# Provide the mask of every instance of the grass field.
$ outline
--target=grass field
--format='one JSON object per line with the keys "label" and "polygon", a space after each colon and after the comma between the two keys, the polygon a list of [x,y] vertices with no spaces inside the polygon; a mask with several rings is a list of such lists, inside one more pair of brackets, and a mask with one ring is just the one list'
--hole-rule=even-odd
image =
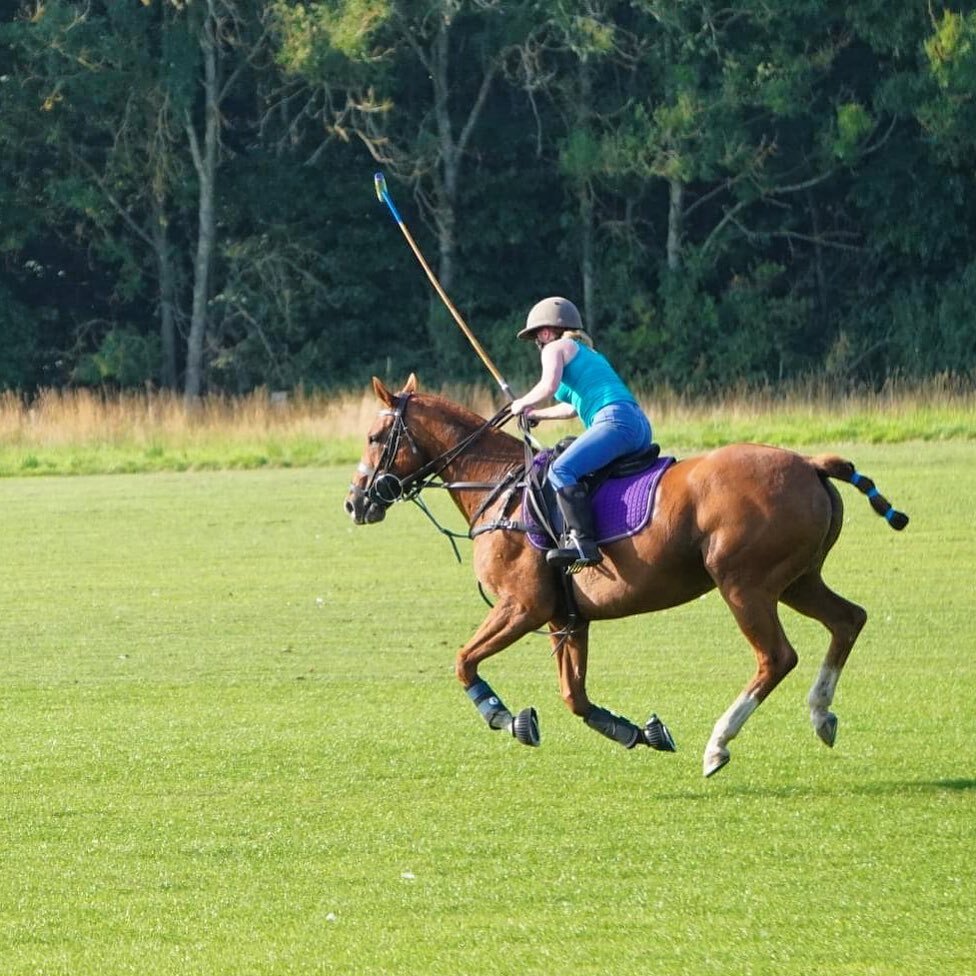
{"label": "grass field", "polygon": [[350,471],[342,467],[0,480],[0,510],[4,512],[0,679],[0,974],[24,974],[254,974],[579,976],[839,974],[971,976],[976,938],[976,621],[973,616],[975,453],[970,441],[841,446],[913,522],[896,535],[846,486],[846,528],[827,566],[827,581],[871,614],[838,690],[839,736],[834,751],[818,743],[803,702],[827,643],[817,625],[783,611],[801,663],[732,743],[732,763],[711,781],[701,779],[701,752],[715,720],[738,693],[752,669],[751,654],[716,594],[655,616],[594,626],[589,689],[597,702],[640,721],[658,711],[678,738],[678,754],[628,753],[589,731],[562,706],[546,640],[531,636],[486,665],[484,673],[513,709],[537,706],[544,744],[533,751],[487,730],[453,678],[453,655],[485,613],[471,575],[413,506],[398,506],[384,525],[355,528],[340,511]]}

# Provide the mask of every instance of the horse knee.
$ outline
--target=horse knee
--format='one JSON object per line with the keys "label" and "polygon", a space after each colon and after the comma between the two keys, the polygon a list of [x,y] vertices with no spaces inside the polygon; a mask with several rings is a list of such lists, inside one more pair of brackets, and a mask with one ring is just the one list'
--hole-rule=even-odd
{"label": "horse knee", "polygon": [[867,621],[867,612],[857,604],[847,603],[842,614],[835,617],[828,625],[832,640],[828,655],[828,661],[841,668]]}
{"label": "horse knee", "polygon": [[564,703],[573,715],[583,718],[587,715],[592,707],[587,695],[578,689],[573,688],[564,690],[562,696]]}
{"label": "horse knee", "polygon": [[466,688],[470,686],[477,678],[477,667],[468,658],[463,652],[459,652],[455,660],[455,674],[460,683]]}
{"label": "horse knee", "polygon": [[792,671],[796,666],[798,662],[798,656],[795,650],[791,646],[787,646],[780,655],[779,664],[781,671],[781,677],[784,677]]}
{"label": "horse knee", "polygon": [[844,636],[849,640],[850,644],[854,643],[867,621],[868,615],[864,608],[856,604],[851,604],[849,617],[846,623],[846,633]]}
{"label": "horse knee", "polygon": [[774,687],[780,683],[796,666],[798,662],[798,656],[792,646],[787,645],[781,648],[771,662],[771,675],[770,688]]}
{"label": "horse knee", "polygon": [[751,689],[761,702],[798,664],[798,655],[790,645],[785,645],[774,653],[768,653],[760,656],[756,677]]}

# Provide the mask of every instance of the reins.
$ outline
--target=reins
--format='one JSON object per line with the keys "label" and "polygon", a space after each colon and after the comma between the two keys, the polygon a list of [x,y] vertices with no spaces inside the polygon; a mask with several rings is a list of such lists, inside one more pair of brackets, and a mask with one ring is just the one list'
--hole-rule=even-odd
{"label": "reins", "polygon": [[[511,469],[498,481],[487,482],[438,480],[446,468],[488,431],[501,429],[513,416],[508,404],[456,444],[406,477],[400,478],[384,469],[396,458],[402,439],[406,437],[415,453],[420,453],[403,416],[412,393],[401,393],[388,413],[394,418],[377,467],[370,471],[364,471],[368,478],[364,491],[374,503],[388,507],[396,501],[410,501],[417,505],[440,534],[448,538],[458,563],[462,562],[456,539],[473,539],[479,535],[495,530],[528,531],[525,523],[505,515],[517,491],[529,487],[528,500],[538,521],[555,538],[545,507],[538,503],[539,485],[535,477],[533,442],[527,421],[520,416],[519,426],[524,448],[524,463]],[[460,533],[442,526],[420,495],[423,490],[430,487],[448,490],[488,490],[488,494],[472,515],[468,532]],[[561,637],[552,654],[575,630],[579,615],[569,575],[560,573],[567,613],[567,627],[555,632],[536,631],[540,636]],[[503,496],[500,518],[476,527],[475,523]],[[478,589],[486,605],[492,605],[479,580]]]}
{"label": "reins", "polygon": [[[403,436],[407,436],[415,453],[419,452],[404,419],[404,414],[412,393],[403,393],[396,398],[395,406],[386,412],[393,416],[394,420],[377,467],[372,472],[364,490],[378,503],[387,505],[397,500],[413,500],[426,486],[481,489],[494,487],[495,483],[466,482],[438,483],[434,481],[454,460],[462,454],[478,439],[490,429],[499,429],[512,418],[509,406],[505,406],[492,417],[458,443],[411,474],[401,479],[385,470],[396,456]],[[394,497],[376,486],[385,479],[395,479]]]}
{"label": "reins", "polygon": [[[423,488],[432,486],[450,489],[482,489],[495,487],[495,483],[471,482],[434,482],[451,463],[468,450],[470,446],[489,430],[502,428],[512,417],[509,406],[505,405],[494,415],[457,444],[434,459],[403,480],[407,499],[413,499]],[[404,428],[409,433],[403,420],[403,411],[411,394],[405,394],[403,408],[400,412],[400,421]]]}
{"label": "reins", "polygon": [[[512,493],[520,486],[523,468],[517,467],[509,471],[500,482],[448,481],[438,480],[449,465],[464,453],[489,430],[502,428],[512,417],[509,406],[505,405],[494,415],[452,447],[428,462],[411,474],[401,478],[387,470],[399,451],[405,436],[415,453],[419,451],[404,418],[405,411],[412,394],[404,393],[398,396],[393,406],[386,412],[394,418],[376,468],[363,470],[367,477],[367,482],[363,490],[373,503],[387,507],[398,501],[410,501],[417,505],[440,533],[449,539],[457,561],[462,561],[455,539],[472,538],[478,533],[474,528],[462,534],[442,526],[421,497],[422,490],[430,487],[451,490],[491,490],[472,519],[472,525],[509,485]],[[506,527],[517,528],[517,524],[513,523]]]}

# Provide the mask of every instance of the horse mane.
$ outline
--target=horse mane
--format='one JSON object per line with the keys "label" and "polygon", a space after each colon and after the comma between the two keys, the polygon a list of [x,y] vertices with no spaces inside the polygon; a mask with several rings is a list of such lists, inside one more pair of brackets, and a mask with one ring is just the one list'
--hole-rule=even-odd
{"label": "horse mane", "polygon": [[472,409],[443,395],[426,392],[417,392],[412,395],[418,400],[427,401],[444,412],[456,418],[466,426],[477,426],[486,422],[487,418],[482,416]]}
{"label": "horse mane", "polygon": [[[443,395],[417,391],[413,396],[416,401],[430,408],[432,413],[443,418],[444,422],[460,428],[466,433],[470,433],[486,424],[488,419],[471,409]],[[494,447],[502,446],[506,456],[510,453],[514,456],[519,456],[523,450],[522,441],[506,431],[496,428],[485,430],[484,439],[480,443],[490,444]]]}

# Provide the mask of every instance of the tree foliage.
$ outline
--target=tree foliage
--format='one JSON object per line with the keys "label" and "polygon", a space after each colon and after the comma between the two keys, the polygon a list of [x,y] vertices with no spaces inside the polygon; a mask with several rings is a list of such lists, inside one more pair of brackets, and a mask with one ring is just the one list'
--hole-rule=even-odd
{"label": "tree foliage", "polygon": [[427,382],[476,379],[483,373],[373,191],[373,170],[384,170],[398,206],[431,267],[506,376],[518,382],[535,368],[512,338],[528,306],[544,294],[563,293],[577,300],[597,341],[632,378],[696,390],[824,373],[839,384],[945,372],[976,374],[976,330],[970,312],[976,294],[976,11],[905,3],[755,0],[738,3],[591,0],[578,6],[530,0],[225,0],[49,1],[0,6],[0,387],[28,390],[44,385],[179,386],[186,393],[359,384],[373,372],[395,379],[418,367]]}

